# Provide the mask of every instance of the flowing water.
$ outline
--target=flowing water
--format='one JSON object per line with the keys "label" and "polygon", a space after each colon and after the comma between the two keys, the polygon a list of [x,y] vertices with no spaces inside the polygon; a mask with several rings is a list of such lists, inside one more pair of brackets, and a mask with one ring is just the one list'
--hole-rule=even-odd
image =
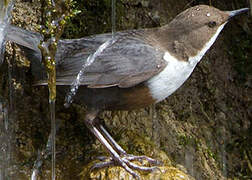
{"label": "flowing water", "polygon": [[55,100],[50,100],[49,103],[50,112],[51,124],[51,132],[49,138],[50,140],[51,138],[51,150],[52,154],[51,159],[52,157],[52,163],[51,161],[52,165],[51,170],[52,170],[51,174],[52,176],[52,180],[55,180],[56,176],[55,172],[56,158],[56,129],[55,112]]}
{"label": "flowing water", "polygon": [[[13,6],[13,2],[9,2],[8,6],[2,6],[3,1],[1,1],[0,4],[2,8],[1,12],[0,37],[1,47],[5,47],[6,34],[9,41],[15,42],[31,49],[35,50],[39,59],[41,59],[41,55],[37,46],[42,38],[40,34],[28,32],[21,29],[9,25],[10,19],[10,13]],[[50,115],[51,121],[51,132],[48,139],[47,144],[45,148],[37,152],[37,157],[33,165],[30,180],[36,180],[38,177],[38,173],[40,172],[45,160],[50,155],[52,156],[51,169],[51,177],[53,180],[56,178],[55,171],[55,136],[56,132],[55,117],[55,102],[49,102]],[[70,104],[72,102],[72,98],[76,93],[80,84],[81,78],[83,77],[86,67],[91,65],[97,57],[102,53],[104,49],[111,45],[115,42],[114,36],[115,32],[115,0],[112,0],[112,14],[111,18],[112,24],[112,38],[103,44],[92,54],[88,58],[82,69],[79,73],[71,88],[71,90],[67,97],[66,104]],[[4,138],[6,143],[2,143],[1,147],[1,151],[3,151],[1,158],[2,162],[1,167],[1,176],[0,174],[1,180],[6,176],[9,164],[7,157],[10,157],[10,144],[11,140],[5,137],[9,135],[5,133],[3,137],[1,133],[1,140]],[[4,127],[5,131],[0,132],[7,132],[5,126],[8,127],[8,117],[6,113],[6,109],[1,101],[1,109],[5,109],[1,113],[1,119],[4,119],[1,124],[1,128]],[[2,59],[4,54],[4,48],[1,48],[1,56],[0,63],[2,63]],[[12,92],[10,92],[9,101],[12,101]],[[11,75],[9,72],[9,77],[11,80]],[[8,27],[8,35],[6,32]],[[12,91],[12,87],[8,90]]]}
{"label": "flowing water", "polygon": [[1,98],[0,101],[0,143],[1,141],[0,148],[0,180],[2,180],[7,179],[9,172],[8,173],[9,167],[9,163],[10,165],[9,159],[10,161],[9,143],[8,124],[8,111],[7,104],[3,98]]}
{"label": "flowing water", "polygon": [[99,47],[92,55],[91,53],[84,64],[83,63],[82,69],[81,69],[73,83],[72,83],[70,91],[67,95],[65,99],[65,107],[69,107],[73,100],[73,98],[76,94],[79,87],[81,83],[82,78],[85,76],[85,72],[86,68],[92,64],[95,60],[106,48],[110,46],[114,43],[116,42],[115,31],[116,31],[116,27],[115,23],[116,19],[116,0],[112,0],[111,7],[112,5],[112,13],[111,17],[112,25],[111,30],[112,28],[112,35],[111,39],[107,41],[101,45]]}
{"label": "flowing water", "polygon": [[[116,0],[111,0],[112,12],[111,18],[112,24],[112,38],[103,44],[92,54],[88,57],[86,62],[83,66],[81,70],[78,74],[75,81],[72,84],[71,89],[67,96],[66,97],[66,101],[65,106],[67,107],[72,103],[72,99],[73,97],[76,93],[81,82],[82,78],[85,74],[84,74],[86,67],[90,66],[95,60],[104,50],[105,49],[110,46],[115,42],[115,35],[116,27],[115,23],[116,15]],[[49,137],[48,142],[50,141],[52,156],[52,180],[56,179],[55,170],[55,157],[56,159],[55,152],[55,137],[56,133],[55,112],[55,101],[50,101],[49,104],[50,108],[51,126],[51,132]],[[37,173],[40,166],[37,165],[41,164],[41,160],[39,160],[38,159],[40,159],[40,154],[37,159],[37,163],[35,161],[34,168],[31,179],[35,180],[36,178]]]}
{"label": "flowing water", "polygon": [[51,154],[52,160],[51,171],[51,176],[52,180],[53,180],[56,178],[55,167],[56,162],[55,151],[56,150],[55,143],[56,132],[59,127],[58,124],[60,123],[56,123],[55,116],[55,101],[51,102],[49,102],[50,115],[51,121],[51,131],[49,136],[47,142],[46,146],[41,150],[38,150],[38,153],[36,161],[34,163],[32,172],[30,180],[37,180],[38,178],[39,172],[41,172],[42,166],[44,163],[45,159],[49,159],[48,158]]}
{"label": "flowing water", "polygon": [[2,63],[5,49],[5,40],[6,32],[7,32],[6,28],[10,22],[11,16],[11,11],[13,7],[14,2],[10,0],[1,0],[0,3],[0,64]]}
{"label": "flowing water", "polygon": [[112,24],[111,22],[112,26],[112,38],[114,38],[116,30],[116,0],[112,0],[111,2],[113,3],[111,5],[112,9],[111,16],[111,20]]}
{"label": "flowing water", "polygon": [[[9,95],[8,99],[0,97],[0,151],[0,180],[8,180],[10,176],[11,170],[11,161],[12,155],[11,157],[12,152],[11,148],[12,132],[12,128],[11,124],[13,124],[13,118],[9,117],[10,113],[12,110],[12,87],[10,87],[8,93]],[[6,35],[8,24],[10,23],[11,15],[11,11],[13,7],[13,1],[1,0],[0,3],[0,65],[1,65],[4,59],[5,46],[6,42]],[[8,71],[9,79],[11,79],[11,75],[10,68],[9,66]],[[11,80],[7,83],[11,86]]]}
{"label": "flowing water", "polygon": [[[11,161],[12,157],[12,146],[14,146],[12,136],[12,129],[9,129],[16,123],[12,122],[15,118],[14,119],[12,115],[14,111],[12,104],[13,104],[13,98],[12,78],[12,65],[9,65],[8,69],[9,85],[9,99],[7,100],[1,98],[0,103],[0,143],[0,180],[7,180],[11,178],[12,171],[13,165]],[[41,36],[35,33],[29,33],[21,29],[10,26],[11,12],[15,1],[5,1],[1,0],[0,3],[0,66],[3,62],[5,49],[6,39],[16,42],[32,49],[39,52],[37,46],[41,37]],[[52,180],[56,179],[55,178],[55,136],[56,132],[55,117],[55,101],[49,103],[50,114],[51,122],[51,131],[46,148],[38,152],[38,156],[35,162],[31,177],[32,180],[36,180],[44,159],[50,154],[52,154]],[[38,53],[39,57],[42,56]],[[7,34],[9,36],[6,38]]]}
{"label": "flowing water", "polygon": [[91,54],[87,59],[85,63],[85,65],[84,63],[81,70],[78,74],[74,82],[72,83],[70,92],[67,95],[65,101],[66,101],[64,105],[66,106],[64,107],[70,107],[68,106],[72,103],[74,95],[76,94],[79,87],[81,83],[83,76],[85,76],[85,72],[86,68],[92,64],[95,60],[104,50],[105,49],[111,45],[115,42],[115,39],[113,38],[104,43],[100,46],[99,47],[95,52],[96,53]]}

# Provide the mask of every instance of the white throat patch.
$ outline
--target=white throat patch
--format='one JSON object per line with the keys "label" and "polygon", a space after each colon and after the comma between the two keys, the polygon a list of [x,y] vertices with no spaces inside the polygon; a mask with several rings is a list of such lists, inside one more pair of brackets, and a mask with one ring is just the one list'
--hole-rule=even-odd
{"label": "white throat patch", "polygon": [[165,52],[163,58],[166,62],[167,60],[167,65],[164,70],[157,75],[148,80],[147,83],[150,90],[150,92],[152,96],[156,101],[157,102],[161,101],[170,95],[178,89],[188,78],[193,71],[198,62],[200,61],[203,56],[212,45],[225,25],[227,23],[225,23],[219,27],[214,35],[205,45],[202,49],[196,56],[192,57],[190,57],[188,61],[181,61],[177,59],[168,52]]}

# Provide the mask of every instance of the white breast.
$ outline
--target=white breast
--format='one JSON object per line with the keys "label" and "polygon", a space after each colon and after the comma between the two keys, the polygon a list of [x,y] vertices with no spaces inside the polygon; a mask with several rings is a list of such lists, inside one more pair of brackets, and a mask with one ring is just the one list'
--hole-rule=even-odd
{"label": "white breast", "polygon": [[169,52],[166,52],[163,58],[167,61],[167,65],[165,69],[157,75],[152,78],[148,81],[148,86],[152,95],[153,98],[158,102],[164,99],[170,95],[180,87],[190,75],[192,72],[197,63],[193,63],[182,61],[177,60],[177,59],[169,54]]}
{"label": "white breast", "polygon": [[193,71],[198,62],[199,62],[208,49],[210,48],[223,28],[225,24],[222,24],[218,29],[215,34],[205,45],[202,49],[196,56],[192,57],[190,57],[188,61],[180,61],[173,56],[168,52],[165,52],[163,59],[167,61],[167,65],[164,70],[157,75],[153,77],[149,80],[147,82],[150,92],[152,96],[156,101],[157,102],[161,101],[170,95],[178,89],[187,79]]}

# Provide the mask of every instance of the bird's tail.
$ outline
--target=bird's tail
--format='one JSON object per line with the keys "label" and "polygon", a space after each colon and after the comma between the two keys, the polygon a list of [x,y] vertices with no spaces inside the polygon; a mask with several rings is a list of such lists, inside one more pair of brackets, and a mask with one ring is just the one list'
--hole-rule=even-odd
{"label": "bird's tail", "polygon": [[38,61],[41,61],[41,53],[38,47],[39,44],[42,39],[42,35],[41,35],[38,33],[26,30],[10,25],[8,25],[7,30],[6,40],[8,40],[17,44],[21,47],[23,48],[30,49],[36,56]]}
{"label": "bird's tail", "polygon": [[39,33],[36,33],[29,31],[10,25],[11,14],[11,10],[12,10],[14,4],[12,0],[7,1],[3,1],[1,0],[0,3],[0,65],[2,62],[5,49],[5,42],[8,41],[14,42],[16,43],[27,50],[29,49],[29,53],[33,55],[37,58],[36,59],[39,63],[41,60],[41,54],[39,48],[38,50],[38,46],[42,37]]}
{"label": "bird's tail", "polygon": [[43,37],[41,34],[16,27],[17,26],[8,25],[7,29],[6,40],[16,43],[21,49],[24,54],[31,63],[31,69],[32,73],[36,78],[40,79],[46,77],[45,72],[41,62],[42,61],[42,57],[41,52],[38,46]]}

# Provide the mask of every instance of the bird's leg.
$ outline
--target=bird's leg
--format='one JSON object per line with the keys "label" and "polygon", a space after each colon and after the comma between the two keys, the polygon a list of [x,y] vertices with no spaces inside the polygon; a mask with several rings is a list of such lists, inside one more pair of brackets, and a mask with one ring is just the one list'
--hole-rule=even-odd
{"label": "bird's leg", "polygon": [[130,161],[136,160],[138,161],[145,160],[149,162],[151,164],[158,165],[163,164],[157,160],[151,158],[146,156],[137,156],[129,154],[127,154],[125,150],[115,141],[103,126],[100,122],[98,117],[97,119],[96,117],[95,122],[95,126],[99,129],[101,133],[106,139],[114,148],[117,152],[117,153],[125,158]]}
{"label": "bird's leg", "polygon": [[[104,126],[99,127],[101,126],[96,121],[96,117],[98,113],[98,111],[93,110],[86,115],[85,122],[86,125],[90,130],[104,146],[108,151],[110,153],[111,157],[108,161],[100,163],[95,164],[92,168],[93,169],[106,167],[110,166],[114,166],[118,165],[122,167],[128,172],[136,179],[140,179],[139,175],[132,170],[132,169],[150,172],[155,170],[159,168],[155,167],[145,167],[137,165],[129,161],[136,159],[147,159],[142,157],[145,157],[143,156],[135,157],[132,155],[128,155],[113,139],[103,127]],[[121,151],[123,154],[122,156],[120,153]]]}
{"label": "bird's leg", "polygon": [[132,170],[123,160],[120,156],[113,148],[94,125],[94,121],[99,111],[97,110],[93,110],[86,115],[85,122],[86,125],[89,129],[96,137],[105,147],[108,150],[114,161],[108,162],[106,162],[102,164],[95,165],[94,168],[104,167],[108,166],[112,166],[116,164],[113,163],[115,163],[121,166],[135,178],[138,179],[140,179],[139,175]]}
{"label": "bird's leg", "polygon": [[96,118],[94,124],[96,128],[100,130],[101,133],[106,139],[114,148],[117,152],[118,153],[121,155],[125,155],[127,154],[125,150],[115,141],[103,126],[100,122],[100,119],[98,118]]}

